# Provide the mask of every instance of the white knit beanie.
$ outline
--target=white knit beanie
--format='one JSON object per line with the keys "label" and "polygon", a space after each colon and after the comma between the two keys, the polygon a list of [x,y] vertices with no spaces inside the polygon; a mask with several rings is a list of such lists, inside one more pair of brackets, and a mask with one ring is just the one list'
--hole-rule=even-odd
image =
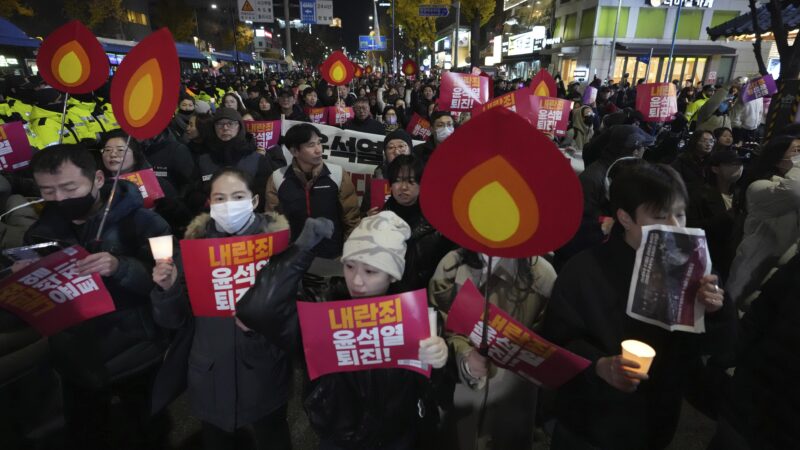
{"label": "white knit beanie", "polygon": [[396,280],[400,280],[403,275],[405,263],[406,241],[410,236],[411,230],[407,223],[393,212],[389,211],[382,211],[376,215],[364,218],[352,232],[343,247],[342,261],[358,261],[374,267],[388,274]]}

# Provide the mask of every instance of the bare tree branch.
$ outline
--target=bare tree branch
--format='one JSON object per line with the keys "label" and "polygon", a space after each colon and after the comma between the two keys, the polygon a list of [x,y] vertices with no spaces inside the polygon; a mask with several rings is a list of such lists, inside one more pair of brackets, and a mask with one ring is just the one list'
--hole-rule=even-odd
{"label": "bare tree branch", "polygon": [[755,0],[749,0],[750,13],[755,35],[755,41],[753,44],[755,56],[759,68],[759,72],[762,76],[767,74],[767,69],[763,59],[762,48],[762,31],[760,28]]}

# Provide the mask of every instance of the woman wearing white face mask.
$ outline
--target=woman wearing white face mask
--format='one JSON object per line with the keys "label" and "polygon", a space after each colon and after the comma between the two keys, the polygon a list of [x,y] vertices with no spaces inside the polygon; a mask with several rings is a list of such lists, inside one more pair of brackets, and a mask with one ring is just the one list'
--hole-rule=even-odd
{"label": "woman wearing white face mask", "polygon": [[[359,449],[409,450],[422,448],[417,440],[423,416],[434,412],[438,407],[423,400],[432,382],[417,373],[402,369],[375,369],[355,372],[337,373],[322,376],[310,386],[304,405],[312,427],[319,436],[321,450]],[[354,298],[383,296],[395,292],[395,282],[403,277],[406,242],[411,232],[409,226],[394,213],[386,211],[363,219],[344,244],[342,257],[344,277],[331,279],[317,289],[304,285],[304,300],[317,301],[333,301]],[[260,275],[253,287],[238,304],[237,315],[248,326],[260,331],[280,334],[283,340],[299,339],[299,333],[294,298],[281,303],[271,302],[262,292],[270,283],[266,275]],[[444,339],[438,336],[419,341],[419,361],[440,370],[447,361],[448,350]],[[443,375],[438,370],[434,370],[432,381]]]}
{"label": "woman wearing white face mask", "polygon": [[[465,336],[449,334],[446,339],[453,350],[460,383],[455,386],[454,409],[448,412],[443,419],[448,441],[457,442],[460,449],[473,448],[478,426],[478,417],[485,394],[487,377],[491,378],[487,407],[488,413],[479,440],[479,448],[530,448],[533,444],[533,434],[538,393],[536,386],[512,373],[491,364]],[[445,313],[449,311],[457,294],[466,281],[471,280],[483,293],[488,283],[490,302],[506,312],[530,329],[536,329],[541,321],[557,275],[549,262],[539,257],[520,259],[491,257],[491,277],[488,270],[489,257],[459,248],[450,252],[441,260],[429,284],[429,301]],[[492,442],[491,447],[486,446],[487,440]]]}
{"label": "woman wearing white face mask", "polygon": [[[188,375],[187,382],[192,414],[202,421],[202,437],[204,448],[209,450],[236,448],[237,434],[249,434],[255,442],[253,449],[291,449],[286,416],[289,386],[290,365],[285,346],[249,329],[236,318],[192,317],[184,284],[178,280],[182,265],[179,257],[174,260],[158,260],[153,271],[153,279],[158,286],[151,294],[154,318],[160,326],[171,329],[180,329],[194,324],[193,340],[188,357]],[[226,168],[214,175],[210,183],[211,214],[202,214],[193,220],[186,232],[186,239],[220,238],[275,232],[288,229],[286,217],[275,214],[262,215],[253,213],[258,201],[246,174],[236,169]],[[297,268],[309,263],[314,258],[309,251],[324,235],[329,235],[333,228],[318,219],[310,219],[305,227],[313,230],[316,225],[320,229],[312,236],[304,229],[293,246],[272,257],[262,272],[270,272],[273,282],[261,295],[293,298],[299,281],[305,270]],[[180,358],[173,352],[168,352],[174,358]]]}
{"label": "woman wearing white face mask", "polygon": [[746,310],[750,303],[757,295],[760,286],[773,268],[786,262],[797,252],[796,244],[800,235],[800,139],[790,136],[778,136],[769,141],[764,147],[758,159],[754,161],[745,185],[746,189],[744,198],[734,200],[736,206],[741,207],[745,215],[743,237],[738,247],[731,267],[729,279],[725,287],[741,309]]}

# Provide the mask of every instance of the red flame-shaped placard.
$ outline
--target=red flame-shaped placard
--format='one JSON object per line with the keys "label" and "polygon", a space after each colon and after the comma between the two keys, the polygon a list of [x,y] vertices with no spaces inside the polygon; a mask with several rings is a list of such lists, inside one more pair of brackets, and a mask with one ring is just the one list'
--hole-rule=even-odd
{"label": "red flame-shaped placard", "polygon": [[340,51],[334,51],[323,63],[320,69],[322,77],[331,85],[344,85],[348,83],[352,80],[354,73],[354,69],[353,65],[347,57]]}
{"label": "red flame-shaped placard", "polygon": [[364,73],[364,69],[359,65],[354,64],[353,66],[354,68],[354,77],[359,78],[363,77]]}
{"label": "red flame-shaped placard", "polygon": [[54,31],[42,42],[36,59],[40,74],[47,83],[59,91],[75,94],[82,94],[91,92],[104,84],[108,78],[109,72],[109,61],[101,45],[89,29],[75,19],[60,27]]}
{"label": "red flame-shaped placard", "polygon": [[177,52],[172,36],[167,28],[163,28],[148,36],[131,50],[120,65],[111,85],[111,99],[113,110],[122,129],[137,139],[145,139],[161,133],[168,125],[173,115],[178,99],[180,82],[179,78],[180,72]]}
{"label": "red flame-shaped placard", "polygon": [[534,77],[531,81],[530,85],[533,95],[544,97],[558,97],[556,83],[553,77],[546,69],[541,69]]}
{"label": "red flame-shaped placard", "polygon": [[416,75],[418,71],[418,67],[415,61],[410,59],[406,59],[403,64],[402,69],[402,73],[406,76],[412,76]]}
{"label": "red flame-shaped placard", "polygon": [[435,228],[462,247],[494,256],[518,258],[544,254],[560,247],[574,235],[581,220],[583,201],[581,186],[569,162],[558,150],[552,141],[519,116],[504,108],[494,108],[470,120],[439,146],[428,161],[421,184],[421,206],[425,216]]}
{"label": "red flame-shaped placard", "polygon": [[372,73],[373,71],[373,67],[371,65],[367,65],[364,70],[364,72],[368,75]]}

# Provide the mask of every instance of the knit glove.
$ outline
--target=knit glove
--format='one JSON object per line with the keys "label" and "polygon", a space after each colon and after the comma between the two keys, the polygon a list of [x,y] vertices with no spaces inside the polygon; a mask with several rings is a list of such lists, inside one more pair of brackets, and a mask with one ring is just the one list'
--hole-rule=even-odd
{"label": "knit glove", "polygon": [[303,229],[294,244],[301,249],[307,251],[311,250],[325,238],[331,238],[334,230],[334,224],[330,219],[319,217],[321,218],[308,218],[305,223]]}

